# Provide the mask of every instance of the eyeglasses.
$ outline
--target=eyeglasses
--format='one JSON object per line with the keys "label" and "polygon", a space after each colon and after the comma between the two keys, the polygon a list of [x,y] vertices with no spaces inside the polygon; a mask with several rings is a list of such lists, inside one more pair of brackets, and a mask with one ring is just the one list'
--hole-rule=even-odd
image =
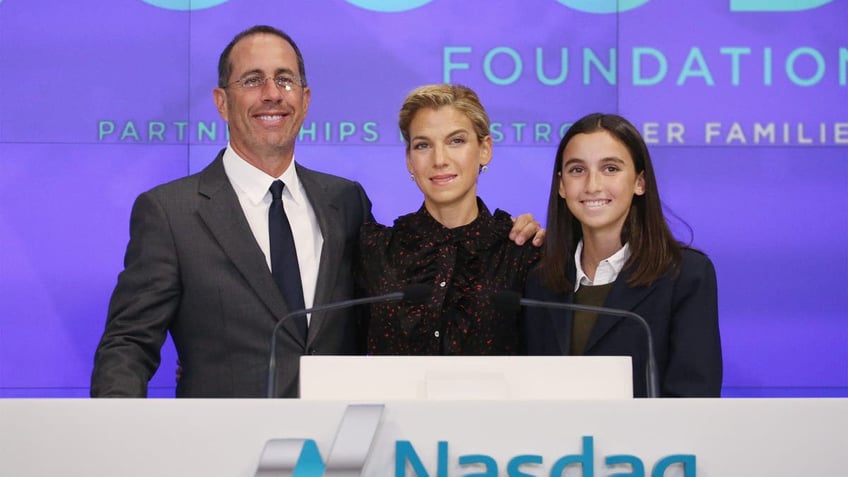
{"label": "eyeglasses", "polygon": [[275,77],[269,77],[251,76],[238,80],[232,82],[226,85],[225,88],[237,84],[244,89],[257,89],[263,87],[268,80],[272,80],[274,85],[279,89],[289,92],[293,91],[297,87],[303,87],[301,80],[295,77],[284,75],[279,75]]}

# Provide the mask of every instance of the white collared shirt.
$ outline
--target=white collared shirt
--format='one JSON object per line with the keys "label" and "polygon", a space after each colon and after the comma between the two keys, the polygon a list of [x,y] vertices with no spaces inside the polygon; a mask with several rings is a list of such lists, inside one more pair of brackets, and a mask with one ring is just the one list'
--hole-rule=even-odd
{"label": "white collared shirt", "polygon": [[227,176],[235,191],[246,218],[256,240],[265,257],[270,271],[271,265],[268,213],[272,200],[269,187],[277,179],[284,181],[283,204],[290,223],[295,243],[304,294],[304,304],[308,308],[313,306],[323,239],[314,210],[309,202],[292,163],[280,177],[273,177],[258,169],[244,160],[228,145],[223,157],[223,165]]}
{"label": "white collared shirt", "polygon": [[574,291],[576,292],[581,285],[586,286],[595,286],[608,284],[614,282],[623,268],[630,256],[629,245],[625,244],[624,246],[611,256],[601,261],[596,269],[594,280],[590,280],[583,270],[581,260],[583,248],[583,240],[578,243],[575,253],[574,258],[576,266],[576,277]]}

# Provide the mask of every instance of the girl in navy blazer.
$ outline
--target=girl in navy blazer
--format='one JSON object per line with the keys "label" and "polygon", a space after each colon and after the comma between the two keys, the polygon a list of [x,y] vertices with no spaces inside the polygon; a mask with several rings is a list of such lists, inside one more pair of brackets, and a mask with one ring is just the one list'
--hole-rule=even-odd
{"label": "girl in navy blazer", "polygon": [[[721,388],[722,362],[718,320],[715,268],[706,255],[675,241],[664,217],[650,156],[643,138],[632,124],[620,116],[595,113],[582,118],[570,128],[560,142],[554,163],[547,217],[547,237],[541,262],[527,282],[526,296],[533,299],[630,310],[645,318],[651,330],[658,373],[659,395],[666,397],[719,397]],[[632,357],[634,396],[646,396],[647,339],[643,327],[634,319],[544,308],[529,308],[525,322],[528,353],[536,355],[615,355]]]}

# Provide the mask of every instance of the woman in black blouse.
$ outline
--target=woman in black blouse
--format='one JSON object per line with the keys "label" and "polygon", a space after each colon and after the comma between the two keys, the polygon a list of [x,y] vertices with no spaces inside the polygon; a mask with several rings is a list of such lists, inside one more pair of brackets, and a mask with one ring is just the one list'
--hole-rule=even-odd
{"label": "woman in black blouse", "polygon": [[424,195],[424,203],[418,211],[396,219],[392,228],[371,222],[362,227],[360,245],[361,284],[369,296],[389,293],[411,284],[432,285],[433,295],[423,304],[411,305],[400,302],[372,305],[367,329],[367,353],[372,354],[415,355],[508,355],[522,353],[524,343],[518,314],[501,311],[493,303],[493,294],[502,290],[522,291],[527,274],[538,258],[538,250],[530,243],[519,245],[508,238],[514,222],[506,212],[497,209],[493,215],[477,195],[477,179],[492,159],[492,139],[489,133],[489,118],[475,93],[467,87],[455,85],[431,85],[417,88],[408,95],[400,111],[399,126],[406,144],[406,164],[410,175]]}

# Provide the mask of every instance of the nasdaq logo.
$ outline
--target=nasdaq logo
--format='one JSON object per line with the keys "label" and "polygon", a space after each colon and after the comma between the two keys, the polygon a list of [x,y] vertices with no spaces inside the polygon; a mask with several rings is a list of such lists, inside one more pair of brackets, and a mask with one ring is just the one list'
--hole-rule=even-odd
{"label": "nasdaq logo", "polygon": [[163,9],[183,11],[198,10],[209,8],[225,3],[230,0],[142,0],[143,2]]}
{"label": "nasdaq logo", "polygon": [[[578,454],[564,455],[552,461],[540,454],[524,454],[516,455],[508,459],[505,466],[499,466],[496,456],[478,453],[458,456],[450,451],[448,441],[439,441],[437,445],[437,458],[435,464],[428,469],[410,441],[396,441],[395,477],[408,477],[407,468],[417,477],[448,477],[453,458],[456,467],[485,472],[465,473],[465,476],[485,476],[530,477],[534,475],[545,475],[556,476],[571,475],[576,468],[580,468],[580,475],[586,477],[604,476],[653,477],[664,477],[669,474],[685,477],[697,477],[697,457],[693,454],[674,454],[663,457],[655,462],[651,459],[646,461],[635,455],[623,454],[600,456],[596,452],[593,436],[582,436],[583,451]],[[598,456],[603,463],[599,468],[600,473],[596,473],[596,463]],[[631,471],[625,474],[614,471],[624,469],[625,465]],[[534,472],[529,474],[525,470]]]}
{"label": "nasdaq logo", "polygon": [[400,12],[415,9],[430,3],[433,0],[349,0],[345,0],[349,3],[355,6],[368,10],[379,12]]}
{"label": "nasdaq logo", "polygon": [[764,12],[783,12],[800,11],[814,9],[832,2],[834,0],[730,0],[731,11]]}
{"label": "nasdaq logo", "polygon": [[272,439],[266,442],[254,477],[269,477],[289,474],[293,477],[345,477],[361,475],[384,409],[384,404],[375,405],[349,405],[346,409],[327,459],[323,461],[315,441],[311,439]]}

